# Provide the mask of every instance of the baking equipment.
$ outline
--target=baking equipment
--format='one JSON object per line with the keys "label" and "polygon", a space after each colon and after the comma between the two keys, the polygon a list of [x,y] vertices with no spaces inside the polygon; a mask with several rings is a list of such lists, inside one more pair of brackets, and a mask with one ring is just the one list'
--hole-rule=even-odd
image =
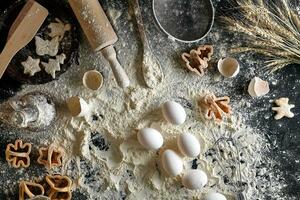
{"label": "baking equipment", "polygon": [[19,14],[15,21],[11,27],[8,35],[8,39],[6,44],[0,55],[0,77],[1,79],[8,65],[16,53],[29,43],[33,38],[45,20],[48,14],[47,9],[42,6],[35,1],[29,0],[25,5]]}
{"label": "baking equipment", "polygon": [[19,97],[15,97],[7,101],[0,105],[0,121],[12,127],[24,130],[28,130],[34,132],[46,130],[48,128],[52,125],[56,118],[56,111],[55,104],[53,98],[46,94],[39,92],[32,92]]}
{"label": "baking equipment", "polygon": [[169,37],[178,41],[189,43],[198,41],[205,37],[211,29],[214,21],[214,16],[215,12],[211,0],[152,0],[152,7],[155,19],[160,28],[166,33]]}
{"label": "baking equipment", "polygon": [[[72,27],[69,31],[65,32],[64,36],[60,42],[58,52],[59,54],[64,53],[66,57],[63,64],[60,65],[60,71],[56,71],[55,76],[57,79],[71,67],[73,66],[74,62],[78,62],[78,51],[80,34],[79,25],[70,7],[64,1],[58,0],[40,0],[37,2],[47,9],[49,13],[46,19],[38,31],[36,35],[37,36],[46,40],[50,40],[49,36],[50,30],[49,25],[57,22],[56,18],[64,24],[68,24]],[[29,76],[28,74],[24,74],[24,68],[21,63],[27,60],[29,55],[34,59],[40,59],[41,62],[48,62],[50,58],[54,59],[48,55],[41,56],[37,55],[36,50],[35,40],[33,39],[15,55],[9,64],[0,83],[5,80],[10,78],[14,80],[19,84],[42,84],[50,82],[54,80],[43,68],[44,67],[40,64],[42,70],[34,74],[34,76]],[[2,8],[4,10],[0,14],[0,35],[8,35],[8,31],[27,1],[25,0],[12,0],[6,7]],[[0,48],[4,47],[6,43],[6,38],[0,36]],[[0,89],[4,85],[0,85]]]}
{"label": "baking equipment", "polygon": [[[233,187],[232,189],[236,192],[235,200],[247,200],[247,198],[244,194],[244,192],[246,188],[245,182],[243,182],[242,175],[241,164],[240,159],[241,161],[241,150],[237,140],[231,135],[232,136],[226,137],[221,137],[215,141],[214,145],[213,146],[208,152],[212,153],[213,156],[214,154],[214,159],[216,160],[216,164],[219,165],[224,175],[224,180],[228,181]],[[236,157],[233,156],[227,157],[224,156],[224,145],[227,145],[232,147],[232,151],[236,151],[235,152]],[[226,159],[226,164],[222,166],[221,161],[222,159]],[[231,177],[236,174],[236,178]],[[235,154],[230,154],[233,155]]]}
{"label": "baking equipment", "polygon": [[110,64],[112,70],[114,74],[116,80],[119,86],[123,88],[128,87],[130,83],[130,81],[126,73],[122,67],[119,63],[116,56],[116,52],[113,46],[113,44],[117,42],[118,38],[109,21],[98,0],[69,0],[69,3],[75,14],[91,46],[95,52],[101,52],[102,54]]}
{"label": "baking equipment", "polygon": [[135,0],[131,2],[133,2],[133,6],[136,19],[138,27],[139,34],[140,36],[143,48],[143,58],[142,69],[144,80],[146,84],[149,88],[155,88],[158,84],[162,82],[163,78],[163,74],[160,63],[153,53],[150,46],[147,38],[142,16],[141,10],[139,4],[139,0]]}

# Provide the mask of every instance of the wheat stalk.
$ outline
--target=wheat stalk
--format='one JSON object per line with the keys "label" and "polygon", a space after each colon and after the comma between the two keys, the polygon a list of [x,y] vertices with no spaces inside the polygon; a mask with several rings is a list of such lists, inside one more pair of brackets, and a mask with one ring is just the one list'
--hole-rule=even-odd
{"label": "wheat stalk", "polygon": [[288,65],[293,63],[300,64],[300,18],[296,11],[292,9],[288,1],[289,0],[279,0],[275,3],[270,2],[262,0],[235,0],[238,5],[242,16],[224,17],[224,21],[228,24],[228,29],[231,31],[241,33],[247,36],[245,38],[248,43],[247,47],[234,47],[231,52],[236,53],[252,51],[266,56],[269,60],[267,60],[265,68],[270,72],[273,72],[283,68]]}

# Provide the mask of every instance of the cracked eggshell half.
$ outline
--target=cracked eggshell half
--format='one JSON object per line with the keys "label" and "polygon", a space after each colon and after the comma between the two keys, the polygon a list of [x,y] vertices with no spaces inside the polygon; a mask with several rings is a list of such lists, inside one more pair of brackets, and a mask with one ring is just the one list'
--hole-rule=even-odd
{"label": "cracked eggshell half", "polygon": [[184,123],[186,119],[186,114],[185,110],[179,103],[172,101],[168,101],[164,103],[162,107],[162,112],[165,119],[169,122],[176,125],[180,125]]}
{"label": "cracked eggshell half", "polygon": [[197,190],[202,188],[207,184],[208,180],[208,178],[205,172],[201,170],[197,169],[193,169],[191,170],[187,170],[189,171],[185,172],[182,178],[182,182],[183,186],[184,186],[189,189],[193,190]]}
{"label": "cracked eggshell half", "polygon": [[102,87],[103,83],[103,77],[101,73],[96,70],[92,70],[85,72],[83,78],[83,85],[87,88],[93,90],[97,90]]}
{"label": "cracked eggshell half", "polygon": [[176,176],[180,174],[183,170],[183,162],[180,156],[175,152],[172,150],[168,149],[164,151],[162,155],[162,165],[164,170],[171,176]]}
{"label": "cracked eggshell half", "polygon": [[143,128],[138,132],[137,137],[140,144],[144,147],[149,150],[156,150],[160,148],[163,144],[163,138],[160,132],[155,129],[151,128]]}
{"label": "cracked eggshell half", "polygon": [[266,95],[270,91],[268,82],[264,81],[258,77],[254,77],[251,81],[248,87],[248,93],[253,97],[260,97]]}
{"label": "cracked eggshell half", "polygon": [[180,151],[183,155],[193,158],[193,157],[197,157],[200,153],[200,144],[197,138],[193,135],[189,133],[184,133],[180,135],[179,135],[177,139],[177,144]]}
{"label": "cracked eggshell half", "polygon": [[204,200],[227,200],[225,196],[219,193],[215,192],[210,192],[206,197],[206,199]]}
{"label": "cracked eggshell half", "polygon": [[73,117],[82,117],[86,115],[89,111],[89,106],[85,100],[77,96],[75,96],[67,99],[66,102],[68,108],[70,112]]}
{"label": "cracked eggshell half", "polygon": [[240,66],[239,63],[235,58],[227,57],[225,58],[221,58],[218,62],[217,68],[221,75],[222,75],[227,78],[231,78],[236,77],[240,70]]}

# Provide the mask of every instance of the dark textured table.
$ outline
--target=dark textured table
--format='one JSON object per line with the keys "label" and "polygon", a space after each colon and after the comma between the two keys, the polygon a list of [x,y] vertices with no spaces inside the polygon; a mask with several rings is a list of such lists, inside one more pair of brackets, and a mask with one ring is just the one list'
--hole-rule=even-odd
{"label": "dark textured table", "polygon": [[[283,199],[300,199],[300,106],[300,65],[291,65],[280,71],[264,78],[268,79],[277,80],[277,84],[271,84],[272,97],[264,98],[258,101],[250,100],[251,104],[251,110],[244,109],[248,112],[255,111],[251,118],[247,119],[247,123],[260,130],[268,138],[271,148],[269,157],[277,161],[278,164],[274,165],[270,170],[277,171],[283,174],[282,179],[286,184]],[[15,169],[9,168],[5,160],[5,148],[8,143],[13,141],[20,136],[21,133],[17,133],[8,135],[6,130],[1,129],[0,132],[0,169],[1,167],[0,176],[0,199],[17,199],[17,195],[8,196],[4,192],[1,183],[10,180],[15,180],[19,177],[41,176],[45,172],[43,168],[37,168],[33,171],[26,170],[16,173]],[[276,122],[272,117],[266,118],[264,112],[272,113],[269,101],[281,97],[289,97],[291,102],[297,106],[293,110],[295,117],[291,119],[286,118]],[[150,40],[156,37],[166,37],[156,26],[153,19],[151,9],[151,1],[144,0],[141,5],[144,9],[143,15],[146,23],[148,32],[154,33],[149,36]],[[246,68],[240,76],[235,80],[230,89],[230,94],[236,101],[245,97],[246,83],[248,80],[246,74],[251,70]],[[14,95],[16,91],[21,90],[20,85],[5,76],[0,82],[0,100],[3,101],[8,97]],[[127,10],[129,6],[127,1],[122,1],[100,0],[105,10],[113,6],[123,11]],[[224,1],[216,1],[215,4],[217,17],[221,15],[228,14],[227,10],[230,6]],[[232,38],[232,35],[222,30],[222,38],[230,44],[235,44],[239,38]],[[15,0],[6,0],[0,2],[0,13]],[[218,17],[212,31],[215,32],[219,29],[223,29],[224,25],[219,24]],[[86,197],[75,190],[74,195],[75,199],[86,199]],[[154,45],[168,46],[168,42],[164,40],[159,44],[154,41]],[[255,59],[262,60],[261,56],[253,56],[249,55],[248,60]],[[185,50],[193,45],[180,44],[181,49]],[[13,187],[10,194],[17,194],[17,187]],[[173,52],[174,61],[178,59],[178,52]],[[273,199],[271,194],[264,199]],[[203,41],[214,43],[208,38]],[[37,142],[33,137],[32,140],[33,143]],[[240,58],[246,63],[245,58]],[[260,74],[259,69],[255,73]],[[117,30],[118,33],[123,30]],[[202,40],[199,44],[204,43]],[[32,164],[37,166],[37,163]],[[16,186],[14,183],[12,186]]]}

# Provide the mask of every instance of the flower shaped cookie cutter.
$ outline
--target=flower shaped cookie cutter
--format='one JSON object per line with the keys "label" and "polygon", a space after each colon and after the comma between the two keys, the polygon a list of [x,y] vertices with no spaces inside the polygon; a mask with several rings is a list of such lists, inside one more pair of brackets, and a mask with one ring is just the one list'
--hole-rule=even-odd
{"label": "flower shaped cookie cutter", "polygon": [[29,182],[25,181],[21,181],[19,185],[19,200],[24,200],[28,198],[30,198],[30,199],[36,196],[42,195],[44,194],[44,190],[43,186],[37,183]]}
{"label": "flower shaped cookie cutter", "polygon": [[213,94],[207,94],[201,99],[200,99],[199,103],[201,110],[204,114],[206,119],[213,119],[217,122],[221,122],[224,114],[231,114],[232,110],[230,104],[229,106],[230,98],[226,96],[222,97],[217,97]]}
{"label": "flower shaped cookie cutter", "polygon": [[204,75],[206,67],[207,69],[208,67],[208,62],[210,61],[213,54],[213,46],[209,45],[205,45],[198,47],[198,49],[197,50],[193,49],[189,52],[191,53],[183,53],[181,57],[185,63],[185,66],[191,71],[196,73],[197,75],[202,76]]}
{"label": "flower shaped cookie cutter", "polygon": [[14,145],[11,143],[7,145],[6,151],[5,151],[7,163],[8,162],[12,167],[17,168],[22,167],[26,168],[29,167],[30,163],[30,159],[29,154],[30,154],[32,145],[29,143],[24,143],[24,145],[22,140],[16,140]]}
{"label": "flower shaped cookie cutter", "polygon": [[43,147],[39,149],[39,156],[37,161],[38,163],[43,165],[47,168],[50,169],[54,167],[58,167],[62,165],[63,149],[52,144],[48,147]]}
{"label": "flower shaped cookie cutter", "polygon": [[47,184],[50,186],[49,191],[46,191],[47,195],[50,199],[71,200],[72,196],[71,192],[72,182],[70,178],[66,176],[58,175],[48,175],[45,177]]}

